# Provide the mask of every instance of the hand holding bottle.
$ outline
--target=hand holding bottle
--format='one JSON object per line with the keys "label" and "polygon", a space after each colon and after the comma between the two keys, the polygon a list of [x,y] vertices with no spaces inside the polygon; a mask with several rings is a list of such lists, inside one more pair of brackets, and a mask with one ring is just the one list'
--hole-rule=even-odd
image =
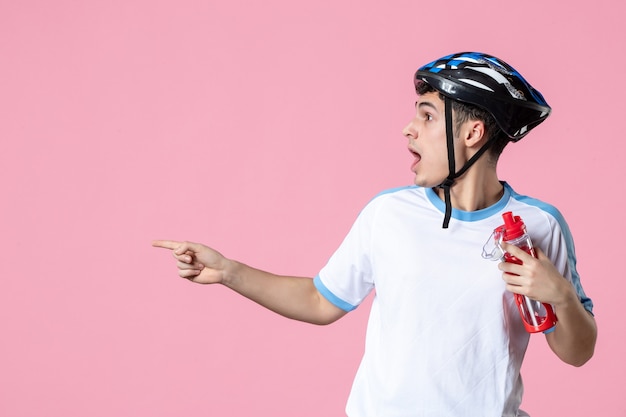
{"label": "hand holding bottle", "polygon": [[513,245],[503,242],[502,249],[516,258],[522,261],[522,265],[508,262],[500,262],[499,269],[504,272],[503,278],[507,285],[507,290],[517,294],[523,295],[546,304],[550,304],[557,307],[568,302],[568,296],[571,296],[571,285],[560,273],[545,254],[539,248],[535,247],[536,258],[527,253],[523,250]]}

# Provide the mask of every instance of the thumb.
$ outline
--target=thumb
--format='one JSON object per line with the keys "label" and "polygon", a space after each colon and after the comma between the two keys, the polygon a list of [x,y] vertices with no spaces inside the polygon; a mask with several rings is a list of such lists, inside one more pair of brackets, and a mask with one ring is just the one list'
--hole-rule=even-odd
{"label": "thumb", "polygon": [[174,254],[177,255],[181,255],[186,253],[189,251],[193,253],[197,252],[193,249],[193,244],[189,242],[179,242],[179,244],[174,250]]}
{"label": "thumb", "polygon": [[204,245],[197,243],[187,241],[183,242],[174,242],[179,245],[174,249],[174,255],[182,255],[186,253],[193,254],[197,254],[203,250]]}

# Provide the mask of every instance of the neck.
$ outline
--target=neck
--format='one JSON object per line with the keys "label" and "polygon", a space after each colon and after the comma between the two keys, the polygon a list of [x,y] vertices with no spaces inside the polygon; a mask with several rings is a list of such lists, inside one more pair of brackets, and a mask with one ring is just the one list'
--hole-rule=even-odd
{"label": "neck", "polygon": [[[498,202],[502,196],[504,191],[503,187],[498,178],[494,167],[484,164],[477,164],[469,169],[467,173],[456,179],[455,184],[451,187],[450,192],[452,207],[459,210],[466,211],[477,211],[488,207]],[[435,189],[442,200],[444,199],[444,194],[443,189]]]}

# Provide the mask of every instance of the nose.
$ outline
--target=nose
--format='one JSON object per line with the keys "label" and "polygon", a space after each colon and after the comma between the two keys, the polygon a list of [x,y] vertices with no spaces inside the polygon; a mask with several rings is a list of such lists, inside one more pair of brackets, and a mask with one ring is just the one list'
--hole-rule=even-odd
{"label": "nose", "polygon": [[404,136],[409,139],[417,139],[417,130],[415,125],[414,120],[411,120],[404,128],[402,131],[403,136]]}

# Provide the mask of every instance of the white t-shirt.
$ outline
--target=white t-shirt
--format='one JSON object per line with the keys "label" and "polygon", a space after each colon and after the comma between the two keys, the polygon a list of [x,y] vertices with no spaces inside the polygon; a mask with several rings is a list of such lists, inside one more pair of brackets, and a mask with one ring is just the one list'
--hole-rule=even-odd
{"label": "white t-shirt", "polygon": [[314,280],[316,287],[328,300],[346,311],[354,310],[375,288],[375,294],[368,324],[364,355],[345,410],[350,417],[380,417],[521,416],[528,415],[519,409],[523,390],[520,369],[529,338],[522,324],[512,293],[506,291],[497,263],[482,258],[482,249],[494,229],[503,223],[501,213],[509,211],[522,218],[534,244],[542,249],[566,278],[574,285],[585,308],[591,311],[593,303],[584,295],[576,269],[573,242],[568,228],[559,212],[553,207],[534,199],[518,195],[505,182],[503,198],[492,207],[473,212],[453,211],[448,230],[442,228],[444,204],[432,189],[413,186],[390,190],[378,195],[362,211],[343,242]]}

